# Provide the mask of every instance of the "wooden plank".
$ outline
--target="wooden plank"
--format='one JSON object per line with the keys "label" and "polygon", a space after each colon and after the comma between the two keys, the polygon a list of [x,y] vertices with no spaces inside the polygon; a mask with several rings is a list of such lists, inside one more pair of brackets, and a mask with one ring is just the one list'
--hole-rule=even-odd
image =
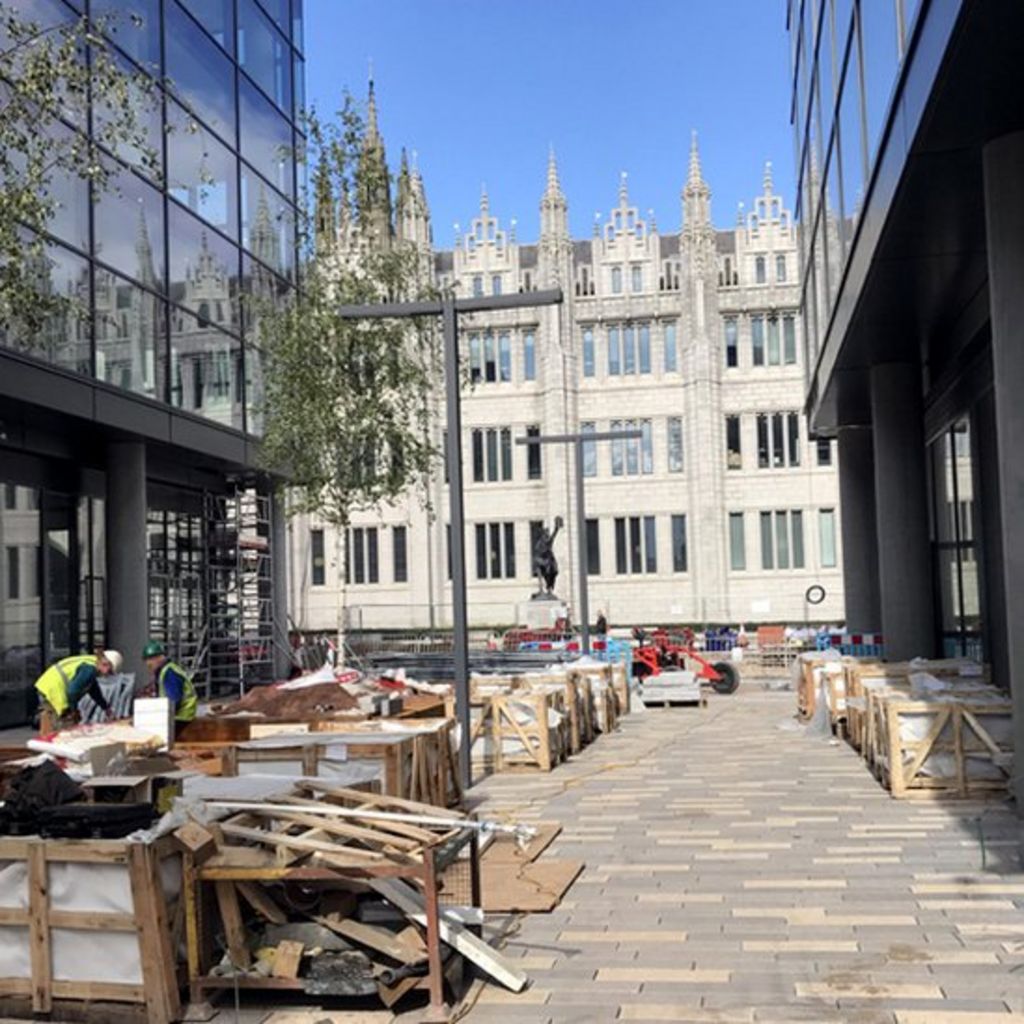
{"label": "wooden plank", "polygon": [[236,881],[235,885],[238,892],[252,908],[266,920],[275,924],[286,924],[288,919],[286,914],[271,897],[264,887],[256,883],[245,881]]}
{"label": "wooden plank", "polygon": [[164,970],[165,963],[170,957],[169,937],[166,933],[167,921],[163,920],[166,941],[162,942],[159,933],[161,922],[154,917],[157,913],[152,894],[153,878],[148,869],[148,850],[142,844],[133,844],[129,851],[129,870],[135,921],[138,935],[139,956],[143,981],[143,993],[148,1019],[155,1024],[169,1024],[171,1019],[170,990]]}
{"label": "wooden plank", "polygon": [[49,924],[51,928],[65,928],[81,930],[110,931],[121,931],[134,932],[136,928],[135,914],[89,911],[59,911],[51,910],[49,916]]}
{"label": "wooden plank", "polygon": [[277,978],[293,979],[298,977],[300,965],[304,950],[304,946],[301,942],[289,940],[282,940],[277,947],[272,968],[272,977]]}
{"label": "wooden plank", "polygon": [[52,968],[50,940],[48,874],[45,842],[41,841],[30,845],[27,854],[29,903],[31,919],[29,927],[30,957],[32,980],[32,1008],[34,1013],[49,1013],[52,1008]]}
{"label": "wooden plank", "polygon": [[[292,811],[270,811],[269,805],[267,816],[283,821],[290,821],[305,825],[327,834],[349,839],[356,839],[365,843],[372,843],[391,848],[397,851],[412,852],[423,847],[421,842],[386,834],[375,829],[353,824],[348,820],[343,820],[321,815],[304,814]],[[433,841],[434,837],[431,833],[429,840]]]}
{"label": "wooden plank", "polygon": [[336,915],[322,915],[312,918],[316,922],[340,935],[402,964],[409,965],[420,964],[427,959],[425,950],[418,951],[387,929]]}
{"label": "wooden plank", "polygon": [[419,802],[383,794],[378,795],[343,787],[333,786],[329,783],[313,780],[306,780],[299,784],[299,788],[324,793],[326,799],[338,802],[345,801],[357,807],[410,812],[432,817],[451,818],[454,825],[465,819],[465,815],[459,812]]}
{"label": "wooden plank", "polygon": [[[513,963],[448,915],[442,909],[439,922],[441,938],[492,977],[514,992],[523,991],[528,981],[527,976],[515,967]],[[397,879],[370,879],[369,884],[387,900],[419,924],[425,926],[427,921],[424,898],[407,883]]]}
{"label": "wooden plank", "polygon": [[247,936],[242,921],[235,884],[228,881],[219,881],[214,884],[221,917],[224,928],[230,962],[236,967],[247,968],[251,965],[251,956],[247,943]]}
{"label": "wooden plank", "polygon": [[76,1000],[86,1002],[106,1001],[117,1002],[126,1002],[143,1004],[145,1000],[144,986],[129,984],[89,981],[52,981],[53,998]]}
{"label": "wooden plank", "polygon": [[349,857],[355,862],[368,863],[380,863],[390,859],[383,854],[358,848],[345,846],[340,844],[284,835],[267,831],[224,824],[223,828],[226,834],[277,847],[284,847],[306,852],[317,852]]}

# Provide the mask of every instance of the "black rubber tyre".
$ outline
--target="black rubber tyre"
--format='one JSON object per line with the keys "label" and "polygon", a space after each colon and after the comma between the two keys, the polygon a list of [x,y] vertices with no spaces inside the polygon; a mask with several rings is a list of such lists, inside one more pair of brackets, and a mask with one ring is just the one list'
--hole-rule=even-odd
{"label": "black rubber tyre", "polygon": [[712,683],[715,692],[725,695],[733,694],[738,688],[740,683],[740,675],[736,666],[730,662],[719,662],[712,665],[722,678]]}

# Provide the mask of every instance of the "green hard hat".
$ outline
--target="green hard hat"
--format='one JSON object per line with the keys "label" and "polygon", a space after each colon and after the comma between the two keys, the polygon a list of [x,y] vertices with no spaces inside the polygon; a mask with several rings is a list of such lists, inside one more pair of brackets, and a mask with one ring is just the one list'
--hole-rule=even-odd
{"label": "green hard hat", "polygon": [[142,653],[143,659],[148,659],[152,657],[164,656],[166,652],[163,644],[158,641],[150,640],[145,646]]}

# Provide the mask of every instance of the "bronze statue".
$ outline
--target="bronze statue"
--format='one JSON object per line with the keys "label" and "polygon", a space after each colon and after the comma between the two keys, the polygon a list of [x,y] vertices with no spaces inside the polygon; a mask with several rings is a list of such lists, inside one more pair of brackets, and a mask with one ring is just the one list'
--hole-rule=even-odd
{"label": "bronze statue", "polygon": [[532,568],[533,574],[538,577],[540,588],[535,596],[552,596],[553,588],[558,575],[558,564],[553,549],[553,542],[563,524],[561,516],[556,516],[552,532],[542,525],[534,543]]}

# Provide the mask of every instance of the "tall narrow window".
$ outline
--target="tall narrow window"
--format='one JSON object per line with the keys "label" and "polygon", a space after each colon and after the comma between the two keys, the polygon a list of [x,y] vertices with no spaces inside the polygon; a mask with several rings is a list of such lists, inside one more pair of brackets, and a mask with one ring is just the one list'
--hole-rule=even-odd
{"label": "tall narrow window", "polygon": [[475,275],[472,280],[472,291],[474,297],[483,297],[483,279],[482,275]]}
{"label": "tall narrow window", "polygon": [[407,528],[403,526],[394,526],[392,531],[393,579],[395,583],[408,582],[407,534]]}
{"label": "tall narrow window", "polygon": [[503,527],[504,531],[504,553],[505,559],[504,572],[505,578],[515,578],[516,574],[516,559],[515,526],[515,522],[505,522]]}
{"label": "tall narrow window", "polygon": [[497,296],[502,294],[502,280],[501,275],[492,275],[492,294]]}
{"label": "tall narrow window", "polygon": [[374,527],[366,529],[367,549],[367,583],[375,583],[379,582],[379,563],[378,540],[378,529]]}
{"label": "tall narrow window", "polygon": [[631,266],[631,291],[634,293],[640,293],[642,290],[642,268],[639,266]]}
{"label": "tall narrow window", "polygon": [[491,332],[484,335],[484,378],[486,382],[495,382],[497,379],[497,368],[495,348],[495,340]]}
{"label": "tall narrow window", "polygon": [[796,363],[797,359],[795,328],[795,317],[792,315],[786,315],[783,319],[783,357],[785,365],[792,365]]}
{"label": "tall narrow window", "polygon": [[757,256],[755,259],[755,280],[757,284],[762,284],[766,283],[766,261],[764,256]]}
{"label": "tall narrow window", "polygon": [[726,416],[726,432],[727,468],[731,470],[742,469],[741,428],[741,418],[737,415]]}
{"label": "tall narrow window", "polygon": [[734,571],[742,571],[746,569],[745,523],[744,512],[729,513],[730,568]]}
{"label": "tall narrow window", "polygon": [[783,414],[779,413],[774,413],[771,418],[772,424],[772,468],[783,468],[785,464],[785,450],[784,439]]}
{"label": "tall narrow window", "polygon": [[769,570],[774,569],[774,543],[771,512],[760,512],[760,521],[761,557],[762,569]]}
{"label": "tall narrow window", "polygon": [[523,341],[523,377],[524,381],[534,381],[536,378],[536,366],[535,335],[531,330],[524,334]]}
{"label": "tall narrow window", "polygon": [[475,532],[476,578],[482,580],[488,578],[487,531],[485,524],[475,524]]}
{"label": "tall narrow window", "polygon": [[819,514],[819,535],[820,563],[823,568],[833,568],[837,565],[835,514],[834,509],[820,509]]}
{"label": "tall narrow window", "polygon": [[616,572],[621,575],[627,573],[628,567],[626,533],[626,520],[623,518],[615,518],[614,522],[616,561]]}
{"label": "tall narrow window", "polygon": [[[584,477],[593,477],[597,475],[597,442],[592,440],[582,440],[583,472]],[[581,433],[586,434],[596,432],[596,424],[591,421],[580,423]]]}
{"label": "tall narrow window", "polygon": [[311,586],[321,586],[325,584],[326,576],[326,569],[324,539],[324,529],[314,529],[310,531],[311,565]]}
{"label": "tall narrow window", "polygon": [[20,548],[16,545],[7,545],[6,549],[7,575],[7,590],[8,600],[14,601],[19,600],[21,595],[20,578]]}
{"label": "tall narrow window", "polygon": [[586,328],[583,332],[582,342],[583,348],[583,375],[586,377],[595,377],[595,359],[594,336],[592,328]]}
{"label": "tall narrow window", "polygon": [[790,565],[790,549],[787,522],[787,513],[783,511],[776,511],[775,516],[776,561],[778,569],[787,569]]}
{"label": "tall narrow window", "polygon": [[622,290],[622,267],[616,266],[611,268],[611,290],[613,294],[621,294]]}
{"label": "tall narrow window", "polygon": [[776,366],[780,365],[781,358],[780,345],[779,320],[777,316],[770,316],[767,321],[768,337],[768,365],[772,366]]}
{"label": "tall narrow window", "polygon": [[364,529],[360,528],[351,529],[352,563],[353,567],[352,578],[354,584],[366,583],[365,564]]}
{"label": "tall narrow window", "polygon": [[481,344],[481,340],[479,334],[471,334],[469,339],[470,353],[470,370],[471,380],[474,384],[480,382],[483,378],[483,360]]}
{"label": "tall narrow window", "polygon": [[[540,444],[527,444],[527,467],[528,471],[527,476],[529,480],[539,480],[542,476],[542,453]],[[536,425],[527,426],[527,437],[540,437],[540,427]]]}
{"label": "tall narrow window", "polygon": [[787,416],[788,452],[789,466],[795,467],[800,465],[800,443],[799,414],[790,412]]}
{"label": "tall narrow window", "polygon": [[[611,451],[612,475],[617,476],[623,475],[625,468],[625,439],[621,438],[615,438],[610,441]],[[613,432],[622,430],[623,424],[621,420],[612,420],[609,428]]]}
{"label": "tall narrow window", "polygon": [[511,428],[502,428],[500,432],[501,479],[507,481],[513,479],[513,466],[512,447]]}
{"label": "tall narrow window", "polygon": [[756,419],[757,435],[758,464],[759,468],[767,468],[771,465],[769,434],[769,417],[765,414],[758,414]]}
{"label": "tall narrow window", "polygon": [[499,370],[501,382],[511,382],[512,378],[511,355],[511,343],[509,334],[503,332],[499,337]]}
{"label": "tall narrow window", "polygon": [[790,514],[791,538],[792,564],[794,569],[804,568],[805,564],[803,520],[803,513],[799,510],[792,510]]}
{"label": "tall narrow window", "polygon": [[738,325],[735,317],[729,317],[724,320],[724,333],[726,364],[727,367],[738,367]]}
{"label": "tall narrow window", "polygon": [[641,452],[641,472],[644,474],[652,474],[654,465],[653,446],[653,439],[652,422],[648,418],[640,421],[641,436],[640,440]]}
{"label": "tall narrow window", "polygon": [[633,326],[627,325],[623,330],[623,355],[622,370],[623,374],[636,374],[636,355],[635,330]]}
{"label": "tall narrow window", "polygon": [[764,366],[765,360],[764,317],[760,315],[751,316],[752,366]]}
{"label": "tall narrow window", "polygon": [[445,538],[446,560],[447,579],[452,580],[452,544],[451,523],[445,523]]}
{"label": "tall narrow window", "polygon": [[610,327],[607,332],[608,352],[608,374],[611,376],[619,375],[621,371],[621,359],[620,336],[619,328],[615,327]]}
{"label": "tall narrow window", "polygon": [[498,453],[498,432],[492,429],[486,431],[486,447],[487,481],[493,482],[499,479]]}
{"label": "tall narrow window", "polygon": [[485,478],[484,449],[484,431],[475,428],[472,432],[472,452],[473,478],[474,482],[483,482]]}
{"label": "tall narrow window", "polygon": [[642,324],[638,329],[638,352],[639,372],[642,374],[649,374],[651,370],[650,326],[646,324]]}
{"label": "tall narrow window", "polygon": [[490,547],[490,577],[493,579],[501,578],[502,574],[502,527],[500,523],[489,523]]}
{"label": "tall narrow window", "polygon": [[586,519],[587,572],[588,576],[601,575],[601,561],[600,544],[599,521],[595,519]]}
{"label": "tall narrow window", "polygon": [[786,256],[783,254],[778,254],[775,261],[776,265],[775,272],[776,281],[780,283],[786,282],[787,278]]}
{"label": "tall narrow window", "polygon": [[[630,437],[625,440],[626,450],[626,475],[638,475],[639,471],[640,457],[640,446],[636,437]],[[624,425],[626,430],[637,430],[637,422],[634,420],[627,420]]]}
{"label": "tall narrow window", "polygon": [[677,342],[677,328],[675,322],[664,324],[664,368],[666,372],[676,372],[678,363]]}
{"label": "tall narrow window", "polygon": [[817,463],[818,466],[830,466],[832,462],[832,449],[831,440],[826,438],[819,438],[816,443]]}
{"label": "tall narrow window", "polygon": [[683,513],[671,516],[673,567],[673,572],[686,572],[688,568],[686,526],[686,517]]}
{"label": "tall narrow window", "polygon": [[654,516],[643,516],[644,572],[653,574],[657,572],[656,520]]}
{"label": "tall narrow window", "polygon": [[630,569],[631,573],[638,574],[643,571],[642,532],[642,523],[640,517],[630,517],[628,521],[629,527],[629,541]]}
{"label": "tall narrow window", "polygon": [[667,435],[668,469],[669,473],[679,473],[683,471],[684,466],[682,420],[680,417],[669,417],[667,421]]}

